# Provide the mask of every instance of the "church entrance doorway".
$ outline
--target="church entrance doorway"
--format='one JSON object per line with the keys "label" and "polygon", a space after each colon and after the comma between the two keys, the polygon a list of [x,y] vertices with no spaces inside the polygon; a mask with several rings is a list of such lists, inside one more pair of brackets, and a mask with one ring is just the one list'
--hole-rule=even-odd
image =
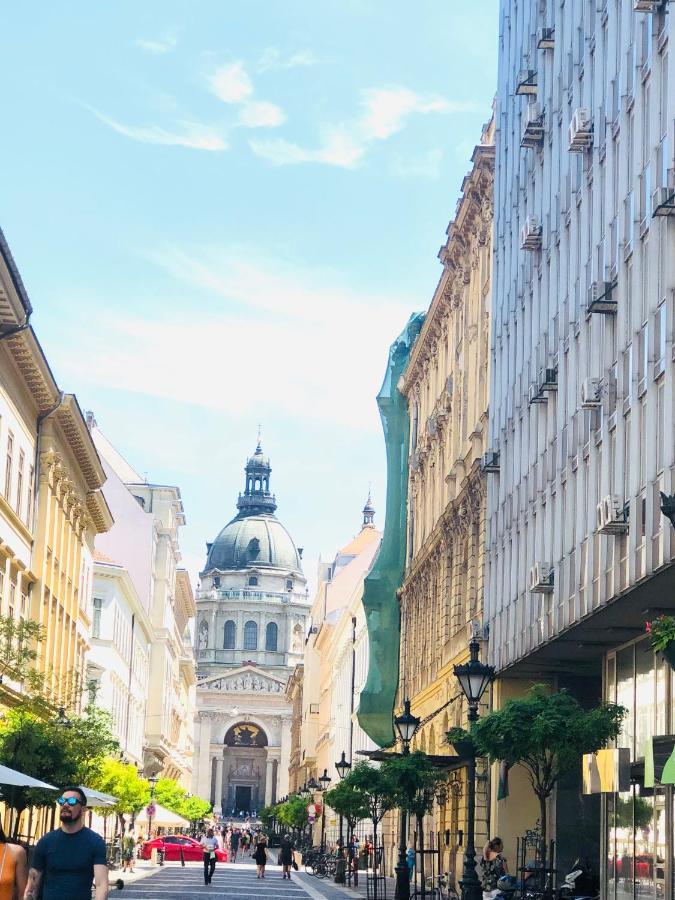
{"label": "church entrance doorway", "polygon": [[248,816],[252,811],[251,805],[252,793],[252,788],[249,786],[243,786],[239,785],[235,787],[235,815],[239,815],[241,812]]}
{"label": "church entrance doorway", "polygon": [[238,817],[257,814],[265,804],[267,771],[268,739],[264,731],[258,726],[249,722],[241,722],[231,727],[225,735],[224,744],[223,783],[222,810],[224,816]]}

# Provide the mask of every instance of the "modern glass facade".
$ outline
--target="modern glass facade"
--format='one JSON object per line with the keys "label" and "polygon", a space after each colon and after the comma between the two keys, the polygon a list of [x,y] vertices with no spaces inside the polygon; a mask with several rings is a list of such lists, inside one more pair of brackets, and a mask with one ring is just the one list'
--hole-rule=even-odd
{"label": "modern glass facade", "polygon": [[629,748],[631,757],[631,787],[625,792],[605,795],[603,802],[603,838],[602,895],[606,900],[647,900],[671,900],[675,895],[673,880],[675,874],[673,830],[675,793],[674,785],[645,786],[645,755],[650,753],[649,744],[653,737],[673,734],[675,730],[675,675],[663,658],[652,650],[648,639],[644,638],[606,654],[604,699],[622,704],[629,710],[616,746]]}

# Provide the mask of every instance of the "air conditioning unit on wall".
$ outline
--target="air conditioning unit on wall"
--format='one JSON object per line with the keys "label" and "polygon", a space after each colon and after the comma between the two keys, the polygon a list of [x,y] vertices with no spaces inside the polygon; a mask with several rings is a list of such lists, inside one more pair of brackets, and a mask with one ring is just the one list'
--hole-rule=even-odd
{"label": "air conditioning unit on wall", "polygon": [[608,495],[602,499],[596,508],[596,513],[597,529],[599,533],[606,534],[620,534],[628,531],[628,507],[616,495]]}
{"label": "air conditioning unit on wall", "polygon": [[481,461],[481,471],[485,473],[499,473],[499,451],[489,451],[482,456]]}
{"label": "air conditioning unit on wall", "polygon": [[554,587],[554,571],[550,563],[539,562],[534,564],[530,570],[530,591],[533,593],[549,593],[553,591]]}
{"label": "air conditioning unit on wall", "polygon": [[602,403],[600,393],[600,378],[587,378],[582,382],[581,399],[581,407],[584,409],[596,409],[601,407]]}
{"label": "air conditioning unit on wall", "polygon": [[521,249],[528,250],[537,250],[541,249],[542,243],[542,226],[536,216],[527,216],[520,234],[520,243]]}
{"label": "air conditioning unit on wall", "polygon": [[633,0],[633,7],[634,11],[639,12],[656,13],[662,8],[664,4],[663,0]]}
{"label": "air conditioning unit on wall", "polygon": [[593,129],[590,109],[581,107],[575,110],[569,128],[569,149],[573,152],[584,152],[592,146],[593,140]]}

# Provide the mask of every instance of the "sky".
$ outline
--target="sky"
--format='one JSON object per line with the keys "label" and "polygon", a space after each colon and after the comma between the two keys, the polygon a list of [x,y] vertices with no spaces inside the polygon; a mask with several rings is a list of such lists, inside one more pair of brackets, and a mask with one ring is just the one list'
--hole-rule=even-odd
{"label": "sky", "polygon": [[305,552],[306,572],[312,583],[318,557],[329,558],[357,532],[370,486],[382,527],[387,463],[376,402],[390,347],[412,312],[427,308],[441,272],[437,258],[482,126],[489,118],[496,85],[497,0],[313,0],[163,0],[50,3],[28,1],[6,7],[0,32],[0,72],[4,86],[0,192],[0,222],[35,309],[32,321],[61,389],[74,392],[118,450],[151,481],[180,486],[188,520],[181,536],[183,560],[195,579],[205,560],[205,546],[234,515],[246,457],[253,452],[260,424],[265,452],[271,457],[279,517]]}

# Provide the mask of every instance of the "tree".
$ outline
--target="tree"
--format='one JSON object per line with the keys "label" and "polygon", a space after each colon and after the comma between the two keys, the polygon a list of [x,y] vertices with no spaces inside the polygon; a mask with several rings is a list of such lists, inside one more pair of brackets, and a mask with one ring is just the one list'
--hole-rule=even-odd
{"label": "tree", "polygon": [[[377,847],[377,830],[379,823],[387,812],[396,806],[397,787],[384,764],[379,769],[364,761],[357,763],[343,781],[349,783],[362,796],[367,813],[373,825],[373,837],[376,851]],[[374,869],[377,870],[377,851],[374,861]]]}
{"label": "tree", "polygon": [[212,811],[212,804],[196,796],[186,796],[177,811],[179,815],[186,819],[193,825],[206,817]]}
{"label": "tree", "polygon": [[324,794],[324,800],[327,805],[346,820],[348,828],[348,836],[352,835],[358,821],[369,817],[370,813],[363,793],[353,785],[347,776],[344,780],[340,781],[335,787]]}
{"label": "tree", "polygon": [[488,756],[491,762],[504,760],[510,767],[519,763],[526,771],[540,805],[542,858],[545,865],[547,837],[547,802],[560,778],[571,772],[580,765],[582,755],[595,752],[605,746],[619,735],[626,708],[608,702],[586,711],[566,689],[549,695],[544,685],[534,685],[523,698],[510,700],[502,708],[481,718],[473,725],[471,733],[478,754]]}
{"label": "tree", "polygon": [[307,800],[299,795],[292,795],[285,802],[278,805],[276,814],[279,822],[286,827],[299,832],[304,828],[308,821]]}
{"label": "tree", "polygon": [[44,629],[36,621],[5,616],[0,616],[0,685],[6,676],[13,680],[22,683],[36,674],[35,670],[30,664],[37,660],[36,644],[44,637]]}
{"label": "tree", "polygon": [[157,780],[154,791],[153,799],[162,806],[176,813],[180,814],[179,810],[186,797],[186,792],[176,780],[168,778],[162,778]]}
{"label": "tree", "polygon": [[148,782],[140,777],[135,766],[123,763],[113,758],[106,758],[101,763],[98,777],[90,784],[94,788],[117,798],[117,802],[112,810],[119,818],[119,825],[124,828],[124,816],[128,814],[135,815],[148,803],[150,794]]}

